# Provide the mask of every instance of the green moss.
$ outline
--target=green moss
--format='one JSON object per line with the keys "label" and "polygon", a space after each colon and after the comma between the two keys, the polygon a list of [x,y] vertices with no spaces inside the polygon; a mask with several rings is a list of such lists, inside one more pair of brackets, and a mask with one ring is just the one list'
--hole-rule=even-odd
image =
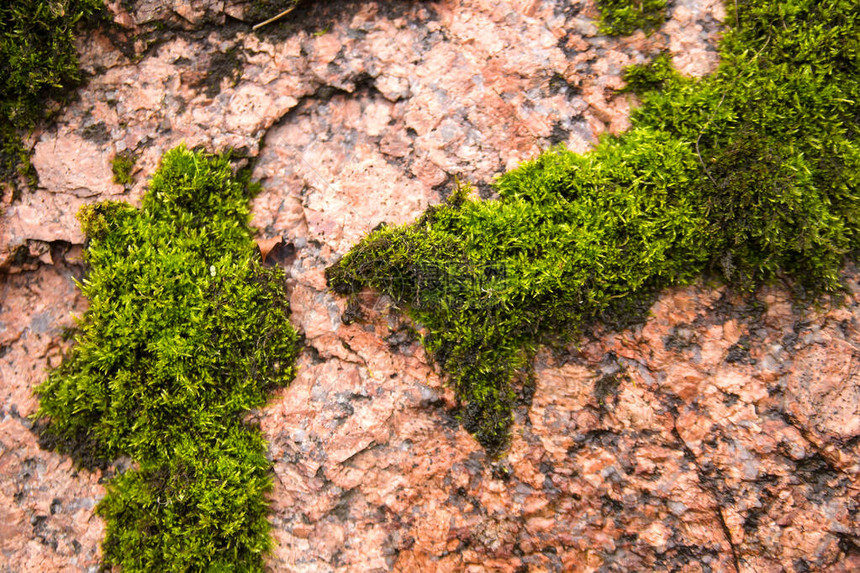
{"label": "green moss", "polygon": [[660,90],[671,80],[680,78],[678,74],[673,68],[671,54],[663,52],[647,64],[631,66],[624,71],[624,79],[627,85],[622,91],[625,92],[644,93],[650,91]]}
{"label": "green moss", "polygon": [[639,28],[649,34],[659,28],[665,20],[665,13],[667,5],[667,0],[597,0],[597,5],[601,12],[600,29],[601,33],[611,35],[629,35]]}
{"label": "green moss", "polygon": [[266,495],[271,490],[270,475],[271,464],[265,457],[266,443],[258,431],[235,425],[219,429],[224,438],[214,441],[183,437],[174,446],[170,456],[163,459],[143,461],[138,470],[125,472],[110,483],[107,495],[97,509],[108,525],[103,549],[108,563],[122,566],[122,572],[167,571],[173,572],[224,571],[242,573],[263,572],[260,556],[270,548]]}
{"label": "green moss", "polygon": [[248,225],[251,187],[245,179],[233,176],[228,158],[189,151],[181,147],[166,153],[139,210],[117,201],[86,206],[78,214],[87,237],[86,259],[91,268],[81,287],[91,304],[80,322],[76,343],[65,361],[37,390],[41,404],[37,415],[48,423],[43,435],[61,451],[73,454],[81,462],[94,458],[111,459],[128,454],[139,466],[114,479],[97,511],[107,519],[104,563],[119,566],[125,573],[151,571],[261,571],[261,555],[270,545],[265,501],[270,469],[260,432],[241,423],[242,415],[264,403],[267,390],[288,384],[293,377],[299,337],[289,323],[283,273],[263,267]]}
{"label": "green moss", "polygon": [[112,160],[112,164],[113,182],[122,185],[129,185],[133,182],[132,171],[136,162],[135,155],[128,153],[117,153]]}
{"label": "green moss", "polygon": [[860,4],[855,0],[748,0],[730,4],[727,22],[738,23],[725,32],[718,71],[703,80],[685,79],[671,69],[667,56],[628,72],[632,90],[639,91],[644,104],[634,113],[632,130],[618,137],[604,137],[593,151],[581,156],[556,147],[495,181],[499,200],[481,202],[467,198],[461,190],[446,204],[429,209],[415,224],[384,228],[370,234],[326,272],[333,290],[348,295],[369,286],[392,297],[427,329],[424,344],[463,402],[466,426],[491,453],[500,452],[507,439],[516,380],[529,372],[530,359],[539,344],[568,340],[595,318],[616,315],[619,300],[644,300],[658,288],[687,283],[709,268],[739,288],[749,290],[780,277],[792,277],[797,288],[813,294],[838,291],[842,258],[860,248],[860,146],[856,140],[860,126]]}
{"label": "green moss", "polygon": [[29,154],[21,142],[22,135],[33,128],[38,121],[51,113],[50,102],[61,100],[64,92],[81,80],[74,40],[74,31],[78,22],[103,10],[103,0],[5,0],[0,5],[0,180],[14,185],[18,173],[34,177],[28,161]]}
{"label": "green moss", "polygon": [[487,448],[495,452],[504,446],[510,419],[516,372],[526,367],[537,344],[558,335],[569,336],[578,327],[607,308],[613,300],[629,296],[654,284],[693,278],[705,256],[697,244],[697,235],[704,222],[699,212],[679,195],[696,165],[695,154],[663,134],[643,131],[625,139],[607,140],[594,153],[582,156],[558,148],[498,180],[496,187],[502,199],[484,202],[465,199],[461,189],[450,203],[435,207],[413,226],[387,227],[373,233],[328,271],[329,282],[337,291],[348,294],[368,285],[407,305],[413,317],[430,330],[423,342],[466,404],[467,426]]}

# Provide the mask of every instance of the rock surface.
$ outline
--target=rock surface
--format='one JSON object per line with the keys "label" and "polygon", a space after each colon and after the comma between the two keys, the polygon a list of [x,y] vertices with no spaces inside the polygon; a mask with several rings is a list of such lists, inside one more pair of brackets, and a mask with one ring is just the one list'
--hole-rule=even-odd
{"label": "rock surface", "polygon": [[[91,77],[55,125],[34,136],[40,187],[0,214],[0,427],[0,571],[96,571],[103,525],[90,511],[103,492],[102,473],[75,472],[66,458],[40,449],[27,417],[36,407],[31,392],[66,347],[61,331],[86,307],[69,276],[82,276],[76,209],[80,204],[112,197],[137,202],[161,153],[180,142],[215,149],[231,146],[248,157],[265,190],[254,202],[255,222],[274,262],[288,269],[293,321],[308,337],[297,380],[255,416],[267,434],[274,466],[272,571],[521,571],[846,572],[860,570],[858,491],[860,484],[860,271],[846,269],[850,290],[842,307],[802,312],[777,288],[760,293],[757,301],[739,300],[710,284],[663,292],[645,324],[619,333],[596,330],[573,348],[538,355],[532,407],[518,409],[512,445],[502,460],[490,460],[458,423],[453,395],[433,371],[411,329],[385,300],[366,293],[362,321],[343,324],[344,302],[326,292],[323,270],[376,224],[408,222],[450,192],[455,177],[474,182],[482,195],[492,196],[491,177],[559,141],[584,152],[602,132],[624,130],[633,99],[617,93],[623,68],[669,49],[684,73],[703,76],[716,64],[715,40],[724,11],[716,0],[677,0],[661,32],[618,39],[598,36],[593,5],[559,0],[344,1],[308,3],[287,21],[254,34],[241,1],[201,1],[112,3],[118,26],[82,39],[83,62]],[[110,160],[119,151],[136,155],[135,182],[126,188],[110,182]]]}
{"label": "rock surface", "polygon": [[55,252],[56,264],[41,266],[36,270],[14,275],[0,275],[0,571],[20,573],[51,571],[96,571],[100,543],[104,530],[103,522],[92,514],[94,506],[104,494],[99,475],[84,471],[76,471],[69,459],[40,448],[28,417],[38,404],[32,393],[34,387],[44,380],[46,369],[59,365],[63,351],[69,344],[63,340],[63,329],[74,326],[70,310],[82,311],[86,304],[74,283],[73,276],[82,277],[83,268],[79,265],[68,266],[61,254]]}

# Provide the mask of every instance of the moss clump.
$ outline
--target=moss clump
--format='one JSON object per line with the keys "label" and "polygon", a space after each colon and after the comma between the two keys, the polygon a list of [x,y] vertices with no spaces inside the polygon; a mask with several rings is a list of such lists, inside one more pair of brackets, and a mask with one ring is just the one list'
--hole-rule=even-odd
{"label": "moss clump", "polygon": [[112,160],[111,164],[113,176],[113,182],[122,185],[129,185],[133,182],[132,171],[136,162],[136,158],[131,153],[117,153]]}
{"label": "moss clump", "polygon": [[720,268],[730,281],[747,289],[787,274],[801,287],[813,292],[834,291],[839,285],[838,271],[845,254],[860,248],[860,196],[858,192],[860,104],[860,5],[857,0],[794,0],[786,2],[755,0],[728,4],[728,22],[739,23],[725,32],[721,47],[721,64],[713,75],[699,81],[664,74],[662,89],[641,91],[644,105],[634,113],[634,129],[664,132],[695,150],[700,165],[688,194],[705,213],[709,225],[701,231],[711,264]]}
{"label": "moss clump", "polygon": [[611,35],[629,35],[639,28],[649,34],[658,29],[664,23],[667,4],[667,0],[598,0],[597,5],[601,12],[601,19],[599,25],[601,33]]}
{"label": "moss clump", "polygon": [[627,85],[622,91],[626,92],[643,93],[651,91],[661,90],[670,80],[677,79],[678,75],[673,67],[671,55],[667,52],[662,52],[650,62],[646,64],[630,66],[624,72],[624,79]]}
{"label": "moss clump", "polygon": [[466,404],[466,426],[492,452],[504,447],[513,403],[515,373],[528,365],[537,344],[563,336],[608,307],[613,300],[627,297],[654,284],[692,278],[705,258],[696,240],[704,220],[681,193],[697,163],[693,152],[663,134],[641,131],[623,139],[607,140],[591,154],[580,156],[558,148],[498,180],[499,201],[468,200],[461,188],[448,203],[434,208],[413,225],[399,228],[386,227],[371,234],[328,271],[328,281],[337,292],[348,294],[368,285],[407,305],[413,317],[429,329],[424,344]]}
{"label": "moss clump", "polygon": [[569,339],[583,325],[617,306],[617,300],[642,299],[659,287],[686,283],[708,268],[721,272],[729,282],[749,291],[780,276],[792,276],[798,288],[816,294],[839,290],[838,272],[844,257],[860,248],[860,146],[856,140],[860,126],[860,4],[855,0],[747,0],[729,4],[729,21],[738,23],[724,34],[721,65],[713,75],[701,80],[686,79],[671,70],[667,57],[627,73],[645,103],[634,113],[632,130],[618,137],[605,137],[592,152],[581,156],[557,147],[496,180],[499,200],[478,202],[458,191],[447,204],[431,208],[414,224],[374,231],[327,272],[329,284],[338,293],[349,294],[368,286],[394,297],[428,330],[423,342],[465,403],[466,425],[491,453],[504,447],[511,419],[514,380],[527,370],[537,344]]}
{"label": "moss clump", "polygon": [[299,337],[289,323],[283,273],[263,267],[248,225],[250,188],[246,180],[233,176],[228,158],[189,151],[181,147],[166,153],[139,210],[118,201],[84,207],[78,215],[89,240],[85,255],[91,268],[81,287],[90,302],[69,357],[37,390],[40,402],[39,416],[48,422],[43,435],[79,460],[130,456],[139,467],[115,478],[97,510],[108,522],[103,554],[106,565],[119,565],[125,573],[151,571],[262,571],[261,555],[270,545],[265,503],[270,467],[260,432],[242,423],[242,415],[264,403],[266,390],[286,385],[293,377]]}
{"label": "moss clump", "polygon": [[74,31],[78,22],[103,10],[103,0],[4,0],[0,6],[0,179],[14,185],[17,173],[22,172],[29,175],[29,154],[21,144],[21,136],[34,127],[37,121],[50,114],[51,108],[49,102],[60,99],[65,90],[79,82],[80,74],[74,41]]}

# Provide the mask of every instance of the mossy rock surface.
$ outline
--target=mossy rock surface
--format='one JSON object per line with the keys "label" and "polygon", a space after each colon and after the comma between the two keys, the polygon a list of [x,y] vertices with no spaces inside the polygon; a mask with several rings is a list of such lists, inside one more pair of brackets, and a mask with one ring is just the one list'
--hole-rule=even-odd
{"label": "mossy rock surface", "polygon": [[0,5],[0,180],[14,186],[20,172],[32,180],[35,176],[29,166],[29,152],[22,146],[21,139],[40,120],[52,114],[52,102],[61,101],[69,89],[75,86],[81,79],[75,42],[75,29],[81,21],[94,18],[104,10],[103,0],[4,0]]}
{"label": "mossy rock surface", "polygon": [[502,451],[508,438],[516,377],[528,370],[533,353],[539,344],[572,339],[582,326],[617,307],[616,300],[643,299],[660,287],[688,283],[705,271],[715,271],[736,288],[749,291],[773,280],[789,276],[798,291],[815,296],[838,291],[841,262],[860,248],[858,181],[860,162],[860,4],[855,0],[748,0],[729,4],[719,68],[701,81],[674,73],[667,55],[627,72],[631,90],[638,91],[644,104],[633,113],[633,128],[618,137],[604,137],[593,151],[581,156],[557,147],[496,180],[497,201],[475,201],[461,189],[448,203],[429,209],[415,224],[377,229],[328,270],[329,285],[337,292],[347,295],[368,286],[391,296],[428,330],[423,343],[464,402],[466,427],[494,454]]}
{"label": "mossy rock surface", "polygon": [[179,148],[166,153],[139,210],[119,201],[85,206],[78,215],[87,236],[86,259],[90,268],[81,288],[91,304],[79,324],[75,345],[64,362],[38,389],[44,438],[82,462],[128,456],[139,466],[114,479],[97,511],[108,521],[103,555],[107,564],[121,566],[122,571],[262,571],[261,555],[270,545],[265,497],[270,487],[270,470],[261,433],[240,421],[247,412],[264,404],[267,391],[291,382],[300,339],[290,324],[283,272],[263,266],[249,227],[248,201],[255,186],[235,175],[227,158]]}

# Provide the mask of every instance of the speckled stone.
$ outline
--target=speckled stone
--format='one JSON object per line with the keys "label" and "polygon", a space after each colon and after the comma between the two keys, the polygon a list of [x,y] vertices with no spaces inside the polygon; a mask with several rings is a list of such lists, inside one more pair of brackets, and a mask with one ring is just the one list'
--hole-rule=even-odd
{"label": "speckled stone", "polygon": [[[664,28],[649,37],[608,38],[597,35],[594,5],[560,0],[468,0],[305,3],[283,26],[252,34],[242,1],[198,0],[194,2],[137,2],[133,11],[111,2],[119,28],[82,39],[83,63],[92,76],[54,125],[34,135],[35,163],[42,183],[0,214],[0,449],[0,571],[95,572],[103,524],[90,511],[103,492],[100,472],[74,471],[68,459],[39,449],[26,416],[36,407],[31,392],[67,346],[61,330],[86,308],[70,277],[81,276],[80,233],[73,215],[80,204],[108,198],[138,202],[162,152],[180,142],[215,149],[232,146],[246,155],[264,189],[252,206],[267,257],[287,269],[293,321],[308,337],[297,379],[252,417],[263,426],[274,465],[272,572],[526,571],[841,572],[859,571],[860,404],[860,273],[850,266],[844,306],[800,312],[780,289],[764,290],[756,302],[740,299],[709,283],[666,291],[656,300],[645,323],[619,333],[596,329],[567,350],[538,353],[532,406],[518,408],[511,446],[501,460],[490,460],[457,421],[455,397],[430,366],[409,325],[387,300],[365,292],[360,299],[364,320],[347,325],[340,319],[346,304],[326,291],[323,270],[379,222],[406,223],[449,194],[455,178],[472,181],[481,195],[492,196],[492,177],[558,142],[585,152],[601,133],[625,130],[635,98],[620,93],[622,68],[668,49],[685,74],[706,75],[717,63],[715,44],[724,11],[716,0],[676,0]],[[139,155],[134,183],[126,188],[110,182],[109,161],[117,151]],[[154,34],[152,22],[166,22],[166,30]]]}

